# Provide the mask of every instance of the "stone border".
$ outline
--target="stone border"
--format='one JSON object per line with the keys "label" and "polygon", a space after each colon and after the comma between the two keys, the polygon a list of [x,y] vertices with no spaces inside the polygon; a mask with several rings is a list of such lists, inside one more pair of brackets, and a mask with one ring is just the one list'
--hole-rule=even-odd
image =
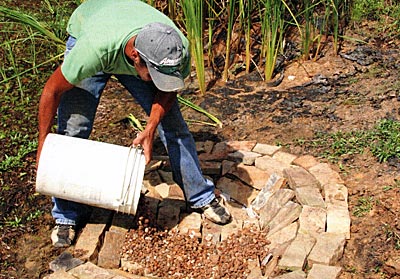
{"label": "stone border", "polygon": [[[172,174],[162,160],[154,161],[147,167],[144,182],[146,203],[156,217],[159,225],[208,240],[221,241],[246,226],[255,225],[260,229],[268,229],[267,239],[271,242],[268,247],[270,253],[264,259],[260,259],[260,265],[252,265],[252,273],[246,278],[278,278],[282,279],[297,278],[322,278],[329,279],[338,278],[342,270],[338,264],[343,254],[346,240],[350,238],[350,216],[348,208],[348,196],[347,189],[339,175],[326,163],[321,163],[310,155],[298,156],[282,151],[281,147],[249,141],[231,141],[215,143],[208,141],[196,143],[202,169],[205,175],[217,176],[216,187],[222,197],[227,200],[226,204],[233,216],[233,222],[225,226],[217,226],[203,220],[198,213],[182,214],[185,207],[183,193],[172,179]],[[99,210],[95,219],[97,224],[87,224],[75,245],[75,252],[81,253],[81,259],[94,263],[103,268],[121,268],[127,271],[137,268],[127,255],[119,256],[120,251],[117,247],[122,246],[124,236],[133,220],[132,216],[115,214],[113,219],[112,212]]]}

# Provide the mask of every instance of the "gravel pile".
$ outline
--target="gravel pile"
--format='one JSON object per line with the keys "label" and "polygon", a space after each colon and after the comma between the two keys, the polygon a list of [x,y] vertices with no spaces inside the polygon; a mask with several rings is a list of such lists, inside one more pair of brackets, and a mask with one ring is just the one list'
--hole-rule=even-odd
{"label": "gravel pile", "polygon": [[123,267],[124,270],[137,275],[148,276],[155,276],[165,278],[247,278],[250,272],[249,266],[249,262],[257,263],[264,259],[268,253],[268,246],[269,242],[266,237],[267,232],[258,230],[254,226],[244,229],[222,241],[216,243],[206,240],[202,240],[193,236],[180,234],[177,230],[161,230],[157,228],[151,220],[143,216],[138,218],[138,226],[128,232],[122,251],[122,259],[130,264]]}

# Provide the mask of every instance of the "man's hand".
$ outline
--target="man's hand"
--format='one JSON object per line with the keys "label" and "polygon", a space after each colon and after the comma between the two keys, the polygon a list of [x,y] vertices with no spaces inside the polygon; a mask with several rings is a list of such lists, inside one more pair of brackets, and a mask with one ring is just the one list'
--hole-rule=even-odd
{"label": "man's hand", "polygon": [[135,140],[134,138],[132,145],[135,147],[139,145],[141,145],[144,151],[146,165],[151,161],[152,157],[153,142],[154,136],[154,132],[152,132],[144,130],[144,131],[138,134],[136,138]]}
{"label": "man's hand", "polygon": [[153,142],[156,129],[159,124],[164,116],[169,111],[176,100],[176,92],[164,92],[158,91],[154,99],[151,110],[149,118],[145,130],[138,135],[136,139],[133,140],[133,146],[142,145],[147,164],[151,161],[152,155]]}

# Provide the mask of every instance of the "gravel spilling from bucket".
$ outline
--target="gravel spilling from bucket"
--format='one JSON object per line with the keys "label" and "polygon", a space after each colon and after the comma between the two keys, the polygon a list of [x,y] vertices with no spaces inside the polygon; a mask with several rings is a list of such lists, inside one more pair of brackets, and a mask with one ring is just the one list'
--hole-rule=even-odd
{"label": "gravel spilling from bucket", "polygon": [[163,278],[246,278],[250,273],[249,263],[257,264],[267,256],[269,242],[266,237],[267,232],[251,227],[242,230],[230,236],[226,239],[220,242],[215,243],[192,236],[180,234],[177,230],[161,231],[151,225],[151,221],[143,217],[139,217],[139,224],[138,228],[132,229],[128,232],[125,243],[122,250],[122,259],[130,264],[123,266],[124,270],[137,275],[155,276]]}

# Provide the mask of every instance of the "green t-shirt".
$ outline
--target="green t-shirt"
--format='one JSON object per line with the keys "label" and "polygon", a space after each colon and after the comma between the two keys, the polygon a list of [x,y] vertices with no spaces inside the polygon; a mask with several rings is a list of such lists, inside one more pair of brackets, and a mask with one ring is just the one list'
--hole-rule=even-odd
{"label": "green t-shirt", "polygon": [[128,40],[139,32],[146,24],[154,22],[160,22],[174,27],[180,35],[183,41],[185,60],[181,68],[183,77],[188,77],[190,69],[189,42],[182,33],[168,17],[156,9],[145,3],[138,0],[87,0],[72,13],[67,28],[67,32],[73,37],[77,39],[75,45],[65,58],[61,68],[63,74],[67,81],[75,85],[84,79],[92,76],[100,71],[112,74],[125,74],[138,76],[136,70],[128,61],[124,53],[125,46]]}

